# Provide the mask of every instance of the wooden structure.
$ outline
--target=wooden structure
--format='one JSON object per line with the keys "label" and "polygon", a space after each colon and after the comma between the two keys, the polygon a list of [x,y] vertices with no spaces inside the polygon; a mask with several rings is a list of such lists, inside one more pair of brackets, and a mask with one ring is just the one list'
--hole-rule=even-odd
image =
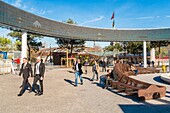
{"label": "wooden structure", "polygon": [[110,83],[111,84],[113,88],[117,88],[119,91],[123,91],[127,94],[130,95],[137,94],[139,98],[148,99],[153,99],[157,98],[164,97],[166,92],[166,87],[158,85],[156,85],[140,81],[133,78],[129,77],[131,73],[126,72],[122,71],[125,69],[125,64],[117,63],[115,66],[115,71],[118,75],[118,79],[117,81],[111,80]]}
{"label": "wooden structure", "polygon": [[65,58],[61,58],[61,67],[72,67],[74,62],[76,59],[77,58],[67,58],[69,59]]}
{"label": "wooden structure", "polygon": [[[131,76],[136,74],[132,71],[128,69],[130,68],[129,64],[126,64],[122,63],[124,64],[120,63],[116,64],[120,67],[118,68],[120,71],[122,73],[127,76]],[[137,71],[138,69],[138,74],[145,74],[154,73],[158,73],[161,71],[155,68],[146,68],[140,67],[136,67]]]}

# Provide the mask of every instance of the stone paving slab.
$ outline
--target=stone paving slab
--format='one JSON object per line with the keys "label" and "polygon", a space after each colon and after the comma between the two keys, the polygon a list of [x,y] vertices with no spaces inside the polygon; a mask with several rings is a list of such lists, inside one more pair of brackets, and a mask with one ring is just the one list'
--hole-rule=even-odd
{"label": "stone paving slab", "polygon": [[[84,84],[82,85],[78,84],[78,87],[74,87],[74,74],[70,68],[57,68],[47,71],[45,75],[44,86],[44,95],[40,96],[34,96],[34,93],[28,93],[28,91],[25,92],[22,97],[18,97],[17,95],[20,89],[19,88],[22,82],[22,78],[16,75],[0,75],[0,113],[58,113],[170,113],[170,85],[161,82],[159,78],[160,74],[154,74],[140,75],[133,77],[140,80],[167,86],[167,90],[166,97],[159,99],[143,101],[139,101],[136,97],[130,96],[125,95],[125,93],[119,93],[115,90],[109,90],[103,89],[99,86],[98,81],[91,82],[90,80],[92,76],[91,67],[88,67],[88,74],[83,74],[84,80],[83,78]],[[107,73],[105,72],[99,72],[99,76]],[[32,83],[33,81],[33,77],[28,80]]]}

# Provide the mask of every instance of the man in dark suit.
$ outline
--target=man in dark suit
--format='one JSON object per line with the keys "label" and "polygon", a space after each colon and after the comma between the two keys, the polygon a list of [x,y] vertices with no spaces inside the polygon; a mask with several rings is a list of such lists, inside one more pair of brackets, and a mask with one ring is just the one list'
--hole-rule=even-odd
{"label": "man in dark suit", "polygon": [[82,75],[83,71],[82,70],[82,66],[80,62],[80,59],[77,59],[77,62],[75,64],[75,87],[77,87],[78,83],[78,76],[79,76],[81,83],[82,86],[83,84]]}
{"label": "man in dark suit", "polygon": [[[45,64],[42,62],[40,57],[37,57],[37,60],[34,67],[34,76],[33,87],[35,88],[36,94],[34,95],[43,95],[43,82],[45,70]],[[39,87],[37,84],[38,80],[40,84],[40,90]]]}
{"label": "man in dark suit", "polygon": [[31,93],[32,89],[30,84],[28,80],[28,79],[30,75],[31,72],[31,76],[33,76],[32,67],[31,69],[31,64],[28,63],[27,58],[23,58],[23,63],[20,70],[19,76],[21,76],[21,74],[23,74],[23,78],[22,89],[21,89],[19,94],[18,95],[18,96],[22,96],[22,95],[24,92],[28,84],[28,87],[30,87],[30,91]]}

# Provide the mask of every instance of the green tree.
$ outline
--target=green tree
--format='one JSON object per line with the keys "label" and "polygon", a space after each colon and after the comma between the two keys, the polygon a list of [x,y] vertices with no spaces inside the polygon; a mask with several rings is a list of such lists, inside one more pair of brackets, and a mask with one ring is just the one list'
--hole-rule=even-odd
{"label": "green tree", "polygon": [[0,51],[5,51],[6,52],[10,50],[11,50],[12,41],[8,38],[0,37]]}
{"label": "green tree", "polygon": [[[143,42],[124,42],[122,44],[118,43],[116,43],[116,44],[112,46],[112,45],[105,47],[105,50],[113,51],[114,50],[122,51],[133,54],[139,54],[143,53]],[[151,50],[150,49],[149,43],[147,43],[147,51]]]}
{"label": "green tree", "polygon": [[[139,54],[143,53],[143,42],[129,42],[128,41],[127,45],[126,49],[127,47],[127,52],[133,54]],[[150,50],[149,42],[148,41],[146,47],[147,45],[147,51],[151,51]]]}
{"label": "green tree", "polygon": [[[41,35],[33,35],[31,34],[27,36],[27,40],[28,54],[30,60],[31,56],[31,49],[34,49],[32,50],[37,51],[42,47],[42,43],[39,41],[37,40],[44,37],[40,36]],[[14,44],[16,44],[16,48],[19,50],[21,50],[21,45],[22,33],[20,32],[13,31],[9,33],[8,32],[8,36],[10,36],[16,39],[17,42]],[[36,39],[37,38],[39,39]]]}
{"label": "green tree", "polygon": [[[84,40],[76,39],[67,39],[64,37],[56,37],[55,39],[57,44],[58,44],[59,47],[64,48],[68,48],[66,49],[70,50],[70,54],[71,56],[74,48],[80,48],[81,47],[83,49],[85,42]],[[76,22],[75,22],[71,19],[66,20],[68,21],[64,21],[65,23],[72,24],[76,24]]]}
{"label": "green tree", "polygon": [[107,51],[123,51],[123,48],[121,44],[119,43],[115,43],[117,44],[106,46],[104,49]]}
{"label": "green tree", "polygon": [[127,47],[127,52],[133,54],[141,54],[143,51],[143,43],[141,42],[128,42]]}
{"label": "green tree", "polygon": [[21,41],[20,40],[16,40],[14,44],[13,45],[13,50],[20,51],[21,51]]}
{"label": "green tree", "polygon": [[151,48],[158,48],[158,54],[159,58],[158,63],[158,67],[160,65],[160,61],[161,53],[161,49],[160,48],[164,46],[168,46],[170,43],[169,41],[152,41],[150,42]]}

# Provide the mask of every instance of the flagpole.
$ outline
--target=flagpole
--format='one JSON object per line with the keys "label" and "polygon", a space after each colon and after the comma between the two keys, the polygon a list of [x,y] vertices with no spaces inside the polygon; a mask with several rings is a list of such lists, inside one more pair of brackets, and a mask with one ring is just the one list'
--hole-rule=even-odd
{"label": "flagpole", "polygon": [[113,19],[112,24],[112,28],[115,29],[115,12],[113,12],[111,19],[112,21]]}

